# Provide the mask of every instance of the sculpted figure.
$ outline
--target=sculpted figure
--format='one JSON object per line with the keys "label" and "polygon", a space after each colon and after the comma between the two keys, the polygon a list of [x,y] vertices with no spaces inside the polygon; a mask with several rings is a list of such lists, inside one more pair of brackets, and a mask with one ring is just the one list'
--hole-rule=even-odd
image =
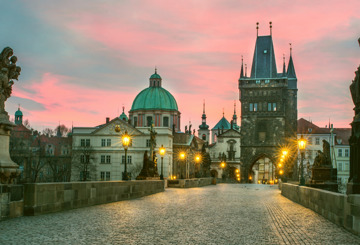
{"label": "sculpted figure", "polygon": [[18,80],[18,76],[20,75],[21,69],[19,66],[16,66],[17,58],[16,56],[13,56],[13,50],[9,47],[5,47],[0,54],[0,114],[7,114],[5,110],[5,101],[11,96],[12,90],[12,86],[14,83],[13,79]]}

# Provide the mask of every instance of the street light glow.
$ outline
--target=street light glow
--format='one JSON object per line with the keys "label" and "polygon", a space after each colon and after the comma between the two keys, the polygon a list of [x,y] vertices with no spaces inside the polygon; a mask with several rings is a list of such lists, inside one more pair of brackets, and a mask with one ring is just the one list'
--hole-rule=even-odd
{"label": "street light glow", "polygon": [[298,145],[300,150],[304,150],[306,147],[307,142],[306,139],[303,138],[303,135],[301,135],[301,137],[298,141]]}
{"label": "street light glow", "polygon": [[166,151],[165,147],[163,147],[163,145],[159,148],[159,152],[162,157],[165,155]]}
{"label": "street light glow", "polygon": [[281,175],[283,175],[284,171],[282,170],[280,170],[279,173]]}
{"label": "street light glow", "polygon": [[195,160],[198,164],[201,160],[201,155],[199,154],[198,153],[195,157]]}
{"label": "street light glow", "polygon": [[126,130],[125,132],[122,136],[122,143],[124,147],[128,147],[130,142],[130,137],[127,132]]}
{"label": "street light glow", "polygon": [[186,155],[184,152],[181,152],[179,156],[180,158],[180,159],[184,160]]}
{"label": "street light glow", "polygon": [[221,162],[221,168],[223,168],[224,169],[226,165],[225,162]]}

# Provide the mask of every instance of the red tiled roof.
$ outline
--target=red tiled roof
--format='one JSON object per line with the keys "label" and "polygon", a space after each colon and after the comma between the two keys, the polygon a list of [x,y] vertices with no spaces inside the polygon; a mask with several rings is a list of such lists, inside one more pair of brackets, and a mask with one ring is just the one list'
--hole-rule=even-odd
{"label": "red tiled roof", "polygon": [[330,134],[330,129],[328,128],[321,128],[311,122],[308,121],[302,118],[298,120],[297,127],[297,133],[300,134],[307,134],[305,135],[314,134]]}
{"label": "red tiled roof", "polygon": [[349,139],[351,135],[351,128],[334,128],[334,134],[336,134],[335,139],[335,144],[338,145],[349,145]]}

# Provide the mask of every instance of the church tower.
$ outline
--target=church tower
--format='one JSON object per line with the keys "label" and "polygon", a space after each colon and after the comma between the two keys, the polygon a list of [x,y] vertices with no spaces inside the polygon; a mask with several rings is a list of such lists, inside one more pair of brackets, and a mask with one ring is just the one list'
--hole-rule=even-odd
{"label": "church tower", "polygon": [[[240,95],[241,109],[241,161],[243,164],[241,172],[243,182],[248,182],[255,173],[253,169],[254,164],[259,163],[259,159],[264,158],[263,162],[272,163],[268,166],[276,165],[276,156],[279,145],[284,144],[286,140],[296,135],[297,125],[297,80],[291,52],[287,72],[285,72],[285,64],[281,73],[277,73],[276,61],[272,36],[272,27],[270,21],[270,35],[266,36],[261,36],[257,35],[250,76],[248,77],[241,72],[238,82]],[[258,31],[258,22],[257,24],[257,33]]]}
{"label": "church tower", "polygon": [[200,138],[205,141],[205,142],[210,143],[209,138],[210,138],[210,134],[209,125],[206,124],[206,117],[207,119],[205,112],[205,102],[204,100],[203,105],[202,123],[203,124],[199,125],[198,134],[199,138]]}
{"label": "church tower", "polygon": [[15,125],[21,125],[23,122],[23,114],[21,110],[20,109],[20,104],[18,108],[18,109],[15,113]]}

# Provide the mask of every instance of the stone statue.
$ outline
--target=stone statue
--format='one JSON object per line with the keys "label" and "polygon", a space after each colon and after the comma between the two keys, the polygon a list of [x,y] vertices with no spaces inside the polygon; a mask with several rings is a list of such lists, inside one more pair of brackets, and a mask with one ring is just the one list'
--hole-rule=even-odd
{"label": "stone statue", "polygon": [[157,134],[155,130],[154,129],[154,125],[152,121],[151,126],[149,130],[150,132],[150,159],[153,159],[153,153],[155,149],[156,145],[156,134]]}
{"label": "stone statue", "polygon": [[18,65],[16,67],[17,57],[13,55],[13,50],[9,47],[5,47],[0,54],[0,147],[0,182],[3,184],[11,184],[14,178],[20,174],[19,166],[11,160],[9,153],[9,146],[10,132],[14,124],[10,122],[8,114],[5,109],[5,101],[11,96],[12,90],[12,85],[14,84],[14,80],[18,80],[18,76],[20,75],[21,69]]}
{"label": "stone statue", "polygon": [[328,166],[330,165],[331,167],[330,147],[330,144],[325,140],[323,140],[323,151],[318,150],[317,153],[317,155],[314,160],[314,167],[319,167]]}
{"label": "stone statue", "polygon": [[[11,96],[12,90],[12,86],[14,83],[13,79],[14,80],[18,80],[18,76],[20,75],[21,69],[19,66],[16,66],[17,58],[16,56],[13,56],[13,50],[9,47],[7,47],[3,49],[3,50],[0,54],[0,114],[6,115],[7,119],[8,119],[7,113],[5,110],[5,101]],[[5,118],[4,115],[0,120]]]}

